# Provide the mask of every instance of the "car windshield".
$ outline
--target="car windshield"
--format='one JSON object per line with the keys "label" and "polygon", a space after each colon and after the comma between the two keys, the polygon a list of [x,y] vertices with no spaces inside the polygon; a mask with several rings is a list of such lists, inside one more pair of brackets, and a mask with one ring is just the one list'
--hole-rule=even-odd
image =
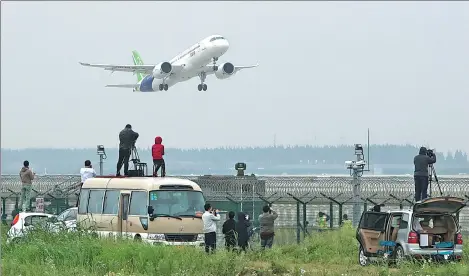
{"label": "car windshield", "polygon": [[56,217],[58,221],[63,221],[76,220],[77,216],[77,210],[75,209],[69,209],[64,211]]}
{"label": "car windshield", "polygon": [[64,221],[64,220],[68,214],[69,214],[70,210],[65,210],[65,211],[58,215],[57,218],[58,221]]}
{"label": "car windshield", "polygon": [[150,200],[149,199],[150,204],[154,209],[154,215],[188,216],[195,216],[199,212],[203,212],[204,205],[205,201],[203,195],[200,191],[185,191],[177,190],[173,191],[163,190],[159,190],[155,191],[151,191],[149,194]]}

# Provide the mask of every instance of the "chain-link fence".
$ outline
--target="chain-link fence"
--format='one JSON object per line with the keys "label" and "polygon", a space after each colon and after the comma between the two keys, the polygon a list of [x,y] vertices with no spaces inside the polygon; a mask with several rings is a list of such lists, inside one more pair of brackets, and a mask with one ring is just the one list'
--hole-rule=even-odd
{"label": "chain-link fence", "polygon": [[[275,226],[291,234],[285,234],[290,242],[298,240],[308,233],[312,233],[317,227],[316,220],[320,211],[330,215],[329,228],[335,228],[339,226],[343,215],[347,214],[349,219],[355,220],[352,210],[354,204],[360,206],[360,212],[377,204],[385,204],[382,210],[408,209],[412,204],[414,192],[413,176],[361,176],[359,202],[354,201],[353,194],[353,186],[357,185],[350,176],[198,176],[178,176],[178,177],[192,180],[201,186],[207,201],[217,208],[226,211],[242,211],[250,215],[256,226],[258,217],[262,210],[262,206],[269,204],[279,215]],[[77,194],[77,185],[80,181],[80,177],[76,175],[49,175],[37,177],[33,184],[31,206],[34,207],[36,197],[44,197],[47,211],[54,214],[76,204]],[[1,197],[2,201],[2,218],[7,219],[18,206],[21,184],[18,175],[2,175]],[[431,186],[431,195],[440,196],[439,187],[445,195],[461,197],[469,199],[469,176],[465,177],[459,176],[446,177],[440,176],[438,184],[433,182]],[[461,228],[465,232],[469,232],[469,208],[461,210],[460,217]]]}
{"label": "chain-link fence", "polygon": [[[52,213],[57,214],[75,204],[77,199],[78,193],[77,187],[80,182],[80,175],[46,175],[44,176],[36,176],[32,186],[31,197],[29,204],[30,209],[34,209],[36,200],[36,198],[44,198],[45,210],[48,213]],[[1,175],[1,183],[0,194],[2,202],[2,222],[12,218],[19,208],[22,185],[18,175]]]}

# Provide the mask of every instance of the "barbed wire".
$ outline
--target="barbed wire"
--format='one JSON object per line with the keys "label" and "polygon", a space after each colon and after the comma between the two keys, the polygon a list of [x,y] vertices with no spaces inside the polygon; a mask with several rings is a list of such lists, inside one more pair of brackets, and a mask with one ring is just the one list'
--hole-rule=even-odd
{"label": "barbed wire", "polygon": [[[269,197],[275,197],[277,202],[296,202],[292,196],[312,199],[312,202],[329,202],[328,196],[339,202],[343,202],[349,200],[353,192],[352,177],[346,176],[332,176],[328,177],[318,176],[244,176],[240,177],[232,176],[175,176],[177,177],[191,180],[200,185],[206,197],[211,200],[226,200],[227,195],[234,201],[251,200]],[[390,199],[387,203],[398,203],[403,200],[409,198],[409,194],[414,194],[414,181],[412,176],[365,176],[361,178],[360,188],[362,199]],[[33,190],[40,194],[45,193],[58,194],[69,193],[75,189],[80,181],[80,175],[46,175],[37,177],[33,182]],[[460,196],[469,195],[469,177],[440,177],[439,185],[445,195]],[[1,175],[1,191],[2,197],[8,197],[8,194],[15,194],[21,191],[21,182],[18,175]],[[433,180],[432,187],[432,195],[439,194],[437,184]]]}
{"label": "barbed wire", "polygon": [[[249,210],[253,217],[260,212],[262,204],[270,203],[278,211],[281,218],[275,223],[279,226],[290,227],[297,225],[297,217],[303,218],[303,214],[297,214],[297,199],[308,203],[306,215],[306,220],[314,222],[318,212],[333,212],[334,225],[338,225],[340,215],[337,203],[343,205],[342,214],[352,214],[352,201],[353,191],[352,176],[240,176],[175,176],[175,177],[192,180],[201,187],[207,200],[215,202],[232,202],[239,211]],[[384,210],[395,209],[398,205],[411,206],[414,190],[414,181],[412,176],[363,176],[360,181],[361,199],[361,211],[365,208],[364,203],[373,204],[387,203]],[[76,201],[80,179],[80,175],[39,175],[33,182],[32,188],[35,196],[43,196],[47,198],[69,198]],[[469,177],[439,177],[439,184],[445,195],[469,198]],[[21,190],[21,182],[18,175],[1,175],[1,197],[8,200],[7,208],[9,212],[12,208],[13,198],[18,197]],[[464,210],[460,215],[461,225],[465,231],[469,230],[469,210]],[[437,184],[432,182],[432,192],[434,196],[439,195]],[[329,205],[332,201],[334,208]]]}

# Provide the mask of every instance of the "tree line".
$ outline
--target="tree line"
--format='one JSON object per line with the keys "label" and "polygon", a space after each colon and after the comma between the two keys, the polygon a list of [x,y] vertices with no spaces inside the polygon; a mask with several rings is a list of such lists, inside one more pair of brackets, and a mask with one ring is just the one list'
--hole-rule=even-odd
{"label": "tree line", "polygon": [[[354,146],[346,145],[337,146],[308,146],[246,147],[242,148],[234,147],[226,147],[207,149],[183,149],[167,148],[165,159],[169,166],[190,171],[189,167],[195,170],[206,168],[232,168],[236,162],[245,162],[249,165],[253,164],[257,167],[270,167],[292,165],[329,166],[335,165],[343,167],[344,161],[355,159],[354,152]],[[75,173],[83,164],[84,160],[90,159],[96,167],[99,160],[95,149],[49,149],[45,148],[37,149],[32,148],[19,150],[7,149],[1,149],[2,160],[1,165],[2,173],[16,173],[24,160],[29,160],[33,168],[42,171],[46,168],[48,173]],[[412,166],[414,155],[418,154],[419,147],[411,145],[370,145],[370,163],[375,165],[390,164]],[[439,167],[452,167],[465,168],[469,167],[467,153],[460,150],[453,152],[437,152],[437,163]],[[117,148],[106,149],[107,155],[106,164],[107,170],[114,172],[118,153]],[[141,160],[151,165],[151,148],[137,148]],[[366,159],[368,153],[366,145],[363,145]]]}

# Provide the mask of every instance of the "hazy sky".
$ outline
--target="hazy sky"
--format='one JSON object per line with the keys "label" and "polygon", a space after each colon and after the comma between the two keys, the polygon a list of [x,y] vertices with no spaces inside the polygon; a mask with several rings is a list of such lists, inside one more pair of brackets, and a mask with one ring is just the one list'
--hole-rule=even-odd
{"label": "hazy sky", "polygon": [[[469,2],[421,2],[417,3],[395,2],[195,2],[1,2],[1,148],[48,147],[95,147],[96,143],[112,147],[118,144],[118,133],[128,122],[140,133],[139,146],[151,146],[155,135],[161,135],[167,147],[211,147],[227,145],[252,146],[273,144],[275,133],[278,144],[311,144],[366,143],[366,127],[371,128],[371,143],[396,143],[429,144],[439,150],[459,148],[469,150],[469,89]],[[203,38],[213,34],[222,34],[230,43],[230,50],[219,59],[239,65],[260,64],[257,69],[247,69],[226,80],[219,80],[213,75],[207,78],[208,92],[197,91],[198,77],[172,87],[168,91],[156,93],[132,93],[131,89],[105,88],[106,84],[134,83],[137,78],[131,73],[111,72],[79,66],[78,61],[88,62],[132,64],[131,51],[137,49],[145,63],[153,64],[166,61]]]}

